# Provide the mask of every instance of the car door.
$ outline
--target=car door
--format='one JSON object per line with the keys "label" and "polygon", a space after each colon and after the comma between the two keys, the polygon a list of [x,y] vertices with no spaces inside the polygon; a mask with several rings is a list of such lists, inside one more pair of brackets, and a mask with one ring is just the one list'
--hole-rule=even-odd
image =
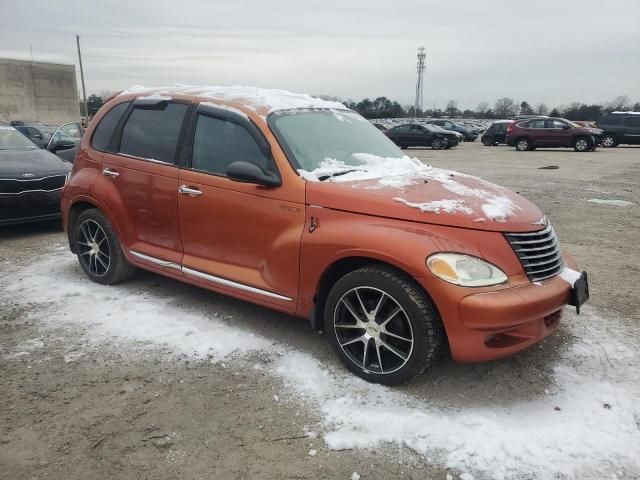
{"label": "car door", "polygon": [[640,115],[628,115],[623,121],[622,136],[621,143],[636,144],[640,144]]}
{"label": "car door", "polygon": [[227,167],[238,160],[253,163],[265,171],[278,172],[269,144],[258,128],[245,117],[222,108],[201,104],[194,113],[184,168],[180,169],[180,192],[178,202],[181,235],[184,252],[182,273],[210,284],[212,288],[240,297],[290,310],[295,309],[298,292],[300,243],[305,221],[305,191],[285,185],[270,187],[234,181],[226,176]]}
{"label": "car door", "polygon": [[545,121],[545,127],[542,131],[542,137],[545,146],[552,147],[566,147],[571,146],[572,140],[571,126],[561,120],[551,119]]}
{"label": "car door", "polygon": [[124,247],[139,260],[159,266],[179,268],[182,257],[182,243],[180,237],[177,202],[178,192],[178,162],[181,140],[186,128],[187,114],[193,106],[189,103],[160,100],[148,100],[138,99],[131,104],[121,120],[115,134],[102,158],[102,176],[95,186],[96,194],[110,209],[110,216],[116,223]]}

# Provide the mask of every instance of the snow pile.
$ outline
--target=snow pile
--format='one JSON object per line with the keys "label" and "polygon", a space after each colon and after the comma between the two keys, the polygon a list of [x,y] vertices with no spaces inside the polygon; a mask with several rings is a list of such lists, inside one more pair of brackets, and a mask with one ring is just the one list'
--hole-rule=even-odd
{"label": "snow pile", "polygon": [[120,93],[120,95],[131,94],[185,95],[205,97],[211,99],[236,103],[252,110],[264,117],[269,113],[279,110],[306,108],[322,108],[347,109],[341,102],[323,100],[306,94],[301,94],[279,89],[268,89],[246,86],[198,86],[180,85],[165,87],[147,87],[135,85]]}
{"label": "snow pile", "polygon": [[393,200],[404,204],[410,207],[419,209],[423,212],[432,212],[438,214],[442,211],[446,213],[462,212],[468,214],[472,214],[473,212],[470,208],[466,207],[463,200],[441,200],[422,203],[413,203],[399,197],[395,197]]}
{"label": "snow pile", "polygon": [[[637,421],[640,416],[640,347],[628,328],[612,319],[599,317],[588,306],[578,322],[571,312],[563,324],[571,327],[573,343],[567,351],[549,359],[554,368],[554,385],[537,399],[516,402],[500,399],[459,404],[452,398],[448,409],[436,407],[419,393],[407,394],[398,389],[369,384],[350,374],[332,357],[327,365],[307,353],[251,334],[216,314],[192,307],[184,297],[169,298],[153,290],[149,281],[131,281],[117,286],[107,287],[88,282],[72,255],[57,253],[4,277],[2,294],[32,310],[31,317],[46,326],[67,329],[70,338],[80,334],[94,346],[116,348],[126,354],[147,356],[151,351],[217,361],[259,350],[273,359],[263,369],[284,383],[283,391],[307,402],[321,414],[325,443],[330,449],[369,448],[391,443],[409,448],[463,474],[495,478],[632,478],[640,469],[640,431]],[[34,298],[46,308],[33,309]],[[16,348],[28,352],[27,344]],[[69,349],[78,346],[70,342]]]}
{"label": "snow pile", "polygon": [[588,202],[590,203],[606,205],[615,206],[622,206],[624,207],[628,206],[632,206],[636,205],[632,202],[623,200],[611,199],[597,199],[593,198],[595,199],[589,199]]}

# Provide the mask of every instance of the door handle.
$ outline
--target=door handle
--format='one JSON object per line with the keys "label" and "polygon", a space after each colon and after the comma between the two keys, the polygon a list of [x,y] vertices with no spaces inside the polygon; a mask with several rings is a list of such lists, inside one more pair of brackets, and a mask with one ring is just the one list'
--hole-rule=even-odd
{"label": "door handle", "polygon": [[119,172],[109,168],[104,168],[102,172],[103,175],[107,177],[112,177],[114,178],[119,176],[120,175]]}
{"label": "door handle", "polygon": [[187,185],[183,185],[179,187],[178,192],[181,194],[187,195],[198,196],[202,195],[203,193],[202,191],[196,188],[185,186]]}

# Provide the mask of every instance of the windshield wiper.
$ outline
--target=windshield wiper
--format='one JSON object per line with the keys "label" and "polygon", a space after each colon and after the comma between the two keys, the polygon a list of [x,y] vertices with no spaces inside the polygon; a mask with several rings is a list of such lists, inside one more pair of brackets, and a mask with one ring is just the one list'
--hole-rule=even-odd
{"label": "windshield wiper", "polygon": [[358,169],[348,169],[350,170],[346,170],[337,172],[330,174],[319,176],[318,179],[320,181],[324,181],[330,178],[347,174],[352,172],[359,171]]}

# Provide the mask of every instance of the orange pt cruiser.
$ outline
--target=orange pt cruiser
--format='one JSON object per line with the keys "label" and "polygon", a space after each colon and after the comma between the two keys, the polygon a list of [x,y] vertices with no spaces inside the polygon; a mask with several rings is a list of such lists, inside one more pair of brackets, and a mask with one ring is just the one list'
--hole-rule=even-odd
{"label": "orange pt cruiser", "polygon": [[140,268],[311,320],[313,329],[326,332],[345,366],[366,380],[389,384],[403,383],[428,368],[446,344],[457,362],[475,362],[495,359],[516,353],[545,338],[557,325],[566,304],[579,308],[588,298],[587,272],[579,273],[571,257],[561,251],[552,226],[536,206],[517,194],[476,177],[434,168],[404,155],[385,135],[356,113],[337,103],[285,91],[240,87],[183,87],[152,88],[134,87],[113,97],[98,113],[85,133],[61,201],[64,225],[70,246],[90,280],[109,285],[126,279]]}

